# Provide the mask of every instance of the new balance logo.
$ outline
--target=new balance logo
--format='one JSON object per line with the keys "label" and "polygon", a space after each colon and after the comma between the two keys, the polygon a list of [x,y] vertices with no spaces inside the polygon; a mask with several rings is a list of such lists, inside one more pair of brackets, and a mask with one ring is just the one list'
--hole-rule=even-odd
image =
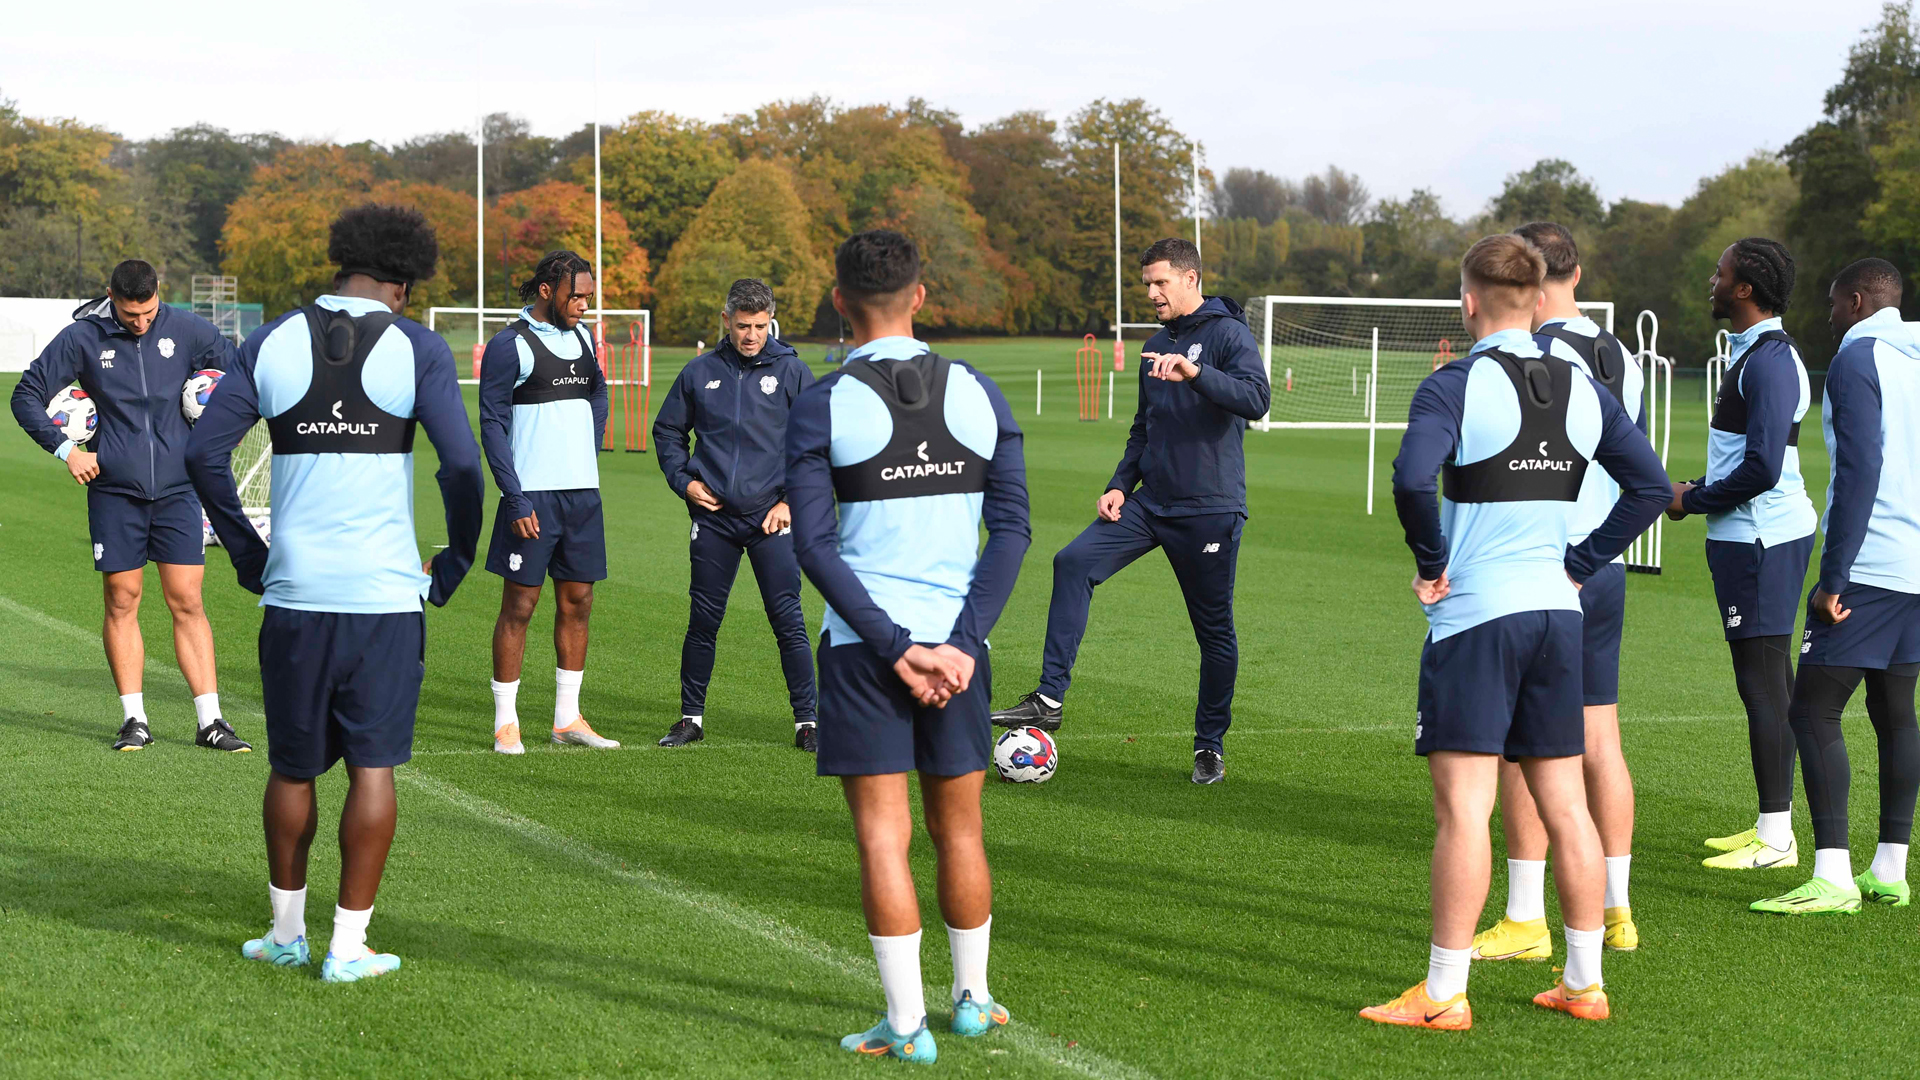
{"label": "new balance logo", "polygon": [[1203,553],[1217,553],[1220,549],[1220,544],[1216,542],[1206,544],[1203,548]]}
{"label": "new balance logo", "polygon": [[705,389],[711,390],[720,387],[721,381],[716,379],[705,384]]}

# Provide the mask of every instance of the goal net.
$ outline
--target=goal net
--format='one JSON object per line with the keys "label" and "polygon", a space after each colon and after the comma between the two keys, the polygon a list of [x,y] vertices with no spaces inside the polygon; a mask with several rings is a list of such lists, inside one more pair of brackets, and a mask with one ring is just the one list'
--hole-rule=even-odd
{"label": "goal net", "polygon": [[[1373,512],[1378,432],[1404,430],[1413,394],[1423,380],[1444,363],[1467,355],[1475,341],[1463,324],[1458,300],[1284,296],[1260,296],[1245,303],[1248,321],[1260,348],[1272,390],[1270,413],[1255,425],[1259,430],[1290,429],[1354,430],[1368,432],[1368,458],[1365,495],[1368,514]],[[1666,423],[1665,400],[1656,404],[1651,365],[1666,364],[1666,393],[1670,395],[1670,363],[1657,356],[1654,340],[1645,339],[1635,353],[1648,379],[1648,413]],[[1584,302],[1578,307],[1604,329],[1614,331],[1614,305],[1609,302]],[[1648,552],[1649,566],[1658,567],[1657,554]]]}

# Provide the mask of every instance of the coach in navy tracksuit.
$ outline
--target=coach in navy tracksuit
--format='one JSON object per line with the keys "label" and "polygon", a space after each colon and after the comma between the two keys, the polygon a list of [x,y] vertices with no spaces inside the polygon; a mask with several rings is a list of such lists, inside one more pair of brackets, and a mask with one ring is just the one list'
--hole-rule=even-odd
{"label": "coach in navy tracksuit", "polygon": [[[227,370],[236,348],[210,322],[157,300],[157,272],[145,261],[127,259],[112,271],[108,296],[84,304],[22,376],[10,399],[17,422],[45,449],[63,460],[75,481],[86,486],[93,566],[103,574],[105,651],[122,701],[122,724],[114,748],[136,751],[151,743],[142,688],[144,649],[138,618],[145,564],[157,562],[165,601],[172,614],[176,654],[195,701],[199,745],[232,752],[250,749],[220,717],[212,636],[200,599],[204,562],[202,513],[185,470],[184,455],[190,428],[182,412],[182,388],[194,371],[204,368]],[[76,379],[94,403],[98,420],[93,438],[83,446],[70,440],[46,415],[47,404]]]}
{"label": "coach in navy tracksuit", "polygon": [[796,729],[795,747],[816,751],[814,676],[799,592],[802,574],[795,556],[785,486],[784,452],[788,415],[796,398],[815,378],[790,345],[769,336],[776,301],[766,282],[742,278],[731,285],[724,308],[727,338],[684,368],[661,406],[653,430],[659,462],[671,489],[688,502],[690,514],[690,616],[681,658],[682,714],[659,745],[678,746],[704,738],[704,712],[718,635],[742,553],[749,557],[779,648]]}
{"label": "coach in navy tracksuit", "polygon": [[1147,342],[1142,357],[1138,406],[1122,461],[1098,502],[1098,519],[1057,555],[1040,686],[1013,708],[994,714],[995,724],[1056,729],[1095,587],[1156,546],[1164,548],[1183,592],[1202,655],[1196,716],[1194,783],[1213,783],[1224,777],[1223,738],[1229,726],[1238,656],[1232,606],[1239,543],[1247,511],[1243,435],[1248,423],[1267,414],[1271,389],[1254,342],[1238,306],[1225,298],[1201,296],[1198,249],[1183,239],[1165,239],[1154,244],[1141,256],[1142,275],[1164,328]]}

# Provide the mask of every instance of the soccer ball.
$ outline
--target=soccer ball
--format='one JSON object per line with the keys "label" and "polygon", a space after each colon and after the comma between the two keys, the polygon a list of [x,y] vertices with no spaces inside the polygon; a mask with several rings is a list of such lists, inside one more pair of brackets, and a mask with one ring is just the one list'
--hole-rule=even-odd
{"label": "soccer ball", "polygon": [[1021,727],[1008,730],[997,741],[994,750],[994,764],[1003,780],[1019,783],[1042,783],[1054,776],[1058,761],[1058,753],[1053,741],[1047,733],[1035,727]]}
{"label": "soccer ball", "polygon": [[199,419],[224,373],[215,369],[202,369],[193,373],[183,386],[182,395],[182,412],[189,425],[194,424]]}
{"label": "soccer ball", "polygon": [[62,390],[53,398],[47,408],[47,414],[64,437],[77,444],[84,444],[90,440],[95,431],[97,423],[96,407],[87,393],[76,384]]}

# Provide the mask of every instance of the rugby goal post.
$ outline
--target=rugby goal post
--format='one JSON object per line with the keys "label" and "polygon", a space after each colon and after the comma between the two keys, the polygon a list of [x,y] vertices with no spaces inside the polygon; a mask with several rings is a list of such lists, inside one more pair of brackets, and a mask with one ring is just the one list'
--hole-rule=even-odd
{"label": "rugby goal post", "polygon": [[[1404,431],[1408,407],[1419,384],[1442,364],[1467,354],[1474,340],[1463,325],[1457,299],[1323,297],[1282,295],[1253,297],[1245,306],[1272,389],[1270,412],[1253,426],[1262,431],[1282,429],[1365,431],[1368,439],[1365,491],[1366,513],[1373,514],[1379,431]],[[1647,375],[1647,406],[1651,433],[1664,461],[1670,423],[1671,363],[1657,354],[1657,318],[1647,312],[1635,331],[1647,330],[1634,355]],[[1612,302],[1582,302],[1579,308],[1610,333],[1616,329]],[[1658,571],[1658,536],[1629,561],[1631,568]]]}

